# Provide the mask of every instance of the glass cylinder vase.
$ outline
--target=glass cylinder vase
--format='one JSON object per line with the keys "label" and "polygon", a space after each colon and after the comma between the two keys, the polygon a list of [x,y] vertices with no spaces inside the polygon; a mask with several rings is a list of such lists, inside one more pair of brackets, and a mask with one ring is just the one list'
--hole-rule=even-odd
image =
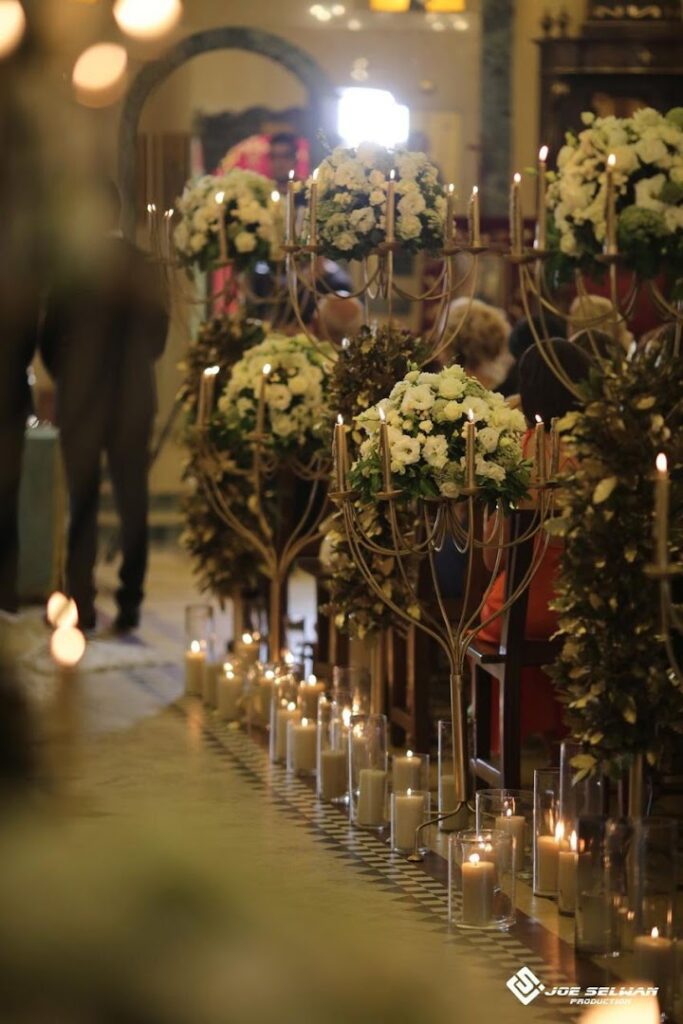
{"label": "glass cylinder vase", "polygon": [[476,793],[475,813],[476,811],[475,826],[478,830],[493,829],[508,832],[512,834],[516,877],[521,880],[531,880],[533,871],[534,801],[534,793],[530,790],[504,789],[483,789]]}
{"label": "glass cylinder vase", "polygon": [[287,746],[287,725],[289,721],[300,721],[302,715],[297,705],[298,689],[298,681],[288,673],[276,677],[273,681],[271,705],[270,732],[270,740],[269,744],[271,761],[282,763],[286,762]]}
{"label": "glass cylinder vase", "polygon": [[425,842],[428,829],[422,829],[418,835],[417,831],[430,817],[430,793],[428,789],[420,790],[409,789],[405,791],[392,791],[390,801],[391,847],[394,852],[405,854],[427,849]]}
{"label": "glass cylinder vase", "polygon": [[558,889],[559,853],[564,841],[564,827],[559,818],[559,796],[560,774],[559,769],[539,769],[534,772],[534,833],[533,888],[534,895],[556,898]]}
{"label": "glass cylinder vase", "polygon": [[340,706],[337,700],[322,696],[318,702],[317,794],[320,800],[335,804],[342,804],[348,801],[349,784],[348,737],[351,714],[350,709]]}
{"label": "glass cylinder vase", "polygon": [[515,878],[512,834],[497,830],[463,830],[449,836],[448,866],[449,920],[451,924],[465,929],[508,930],[515,922]]}
{"label": "glass cylinder vase", "polygon": [[461,825],[467,823],[460,821],[462,808],[460,802],[457,798],[455,787],[455,775],[453,755],[453,735],[452,722],[448,720],[439,720],[437,724],[438,754],[438,778],[437,782],[438,802],[438,817],[445,816],[438,823],[439,829],[444,832],[451,832],[457,830]]}
{"label": "glass cylinder vase", "polygon": [[302,716],[299,720],[291,719],[287,720],[287,768],[289,772],[301,776],[311,776],[315,774],[316,770],[317,736],[317,719],[311,719]]}
{"label": "glass cylinder vase", "polygon": [[204,684],[204,671],[206,663],[213,660],[215,627],[213,609],[210,604],[192,604],[185,607],[185,691],[188,696],[202,696]]}
{"label": "glass cylinder vase", "polygon": [[369,714],[371,701],[371,680],[369,670],[365,668],[356,666],[334,666],[332,672],[332,685],[333,691],[340,691],[351,695],[353,714]]}
{"label": "glass cylinder vase", "polygon": [[350,770],[350,815],[352,823],[358,827],[377,830],[384,828],[387,823],[388,764],[388,732],[386,715],[352,715],[348,737]]}
{"label": "glass cylinder vase", "polygon": [[560,754],[560,792],[559,807],[560,819],[564,822],[565,835],[569,835],[576,827],[579,817],[584,816],[599,816],[605,812],[603,805],[606,792],[605,780],[600,776],[585,776],[577,781],[578,768],[572,764],[573,759],[581,755],[583,751],[581,744],[566,740],[561,743]]}
{"label": "glass cylinder vase", "polygon": [[392,756],[391,763],[391,784],[393,792],[405,792],[410,789],[417,791],[428,791],[430,778],[429,771],[429,765],[430,759],[428,754],[419,754],[407,749],[405,753],[397,753]]}
{"label": "glass cylinder vase", "polygon": [[222,667],[222,671],[217,681],[216,704],[218,716],[225,721],[235,721],[240,718],[244,710],[243,699],[245,688],[243,675],[235,672],[231,662],[225,662]]}

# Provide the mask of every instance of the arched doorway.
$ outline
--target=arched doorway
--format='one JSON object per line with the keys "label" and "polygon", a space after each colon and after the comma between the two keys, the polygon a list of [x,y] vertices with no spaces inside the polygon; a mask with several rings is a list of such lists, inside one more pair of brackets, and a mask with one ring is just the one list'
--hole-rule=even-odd
{"label": "arched doorway", "polygon": [[181,40],[161,57],[143,67],[132,83],[123,106],[119,134],[119,180],[123,204],[123,228],[126,236],[133,237],[135,229],[136,137],[141,113],[147,99],[161,83],[179,67],[192,58],[217,50],[242,49],[270,59],[282,65],[299,79],[308,92],[308,106],[311,144],[314,160],[320,155],[316,150],[319,146],[316,134],[320,128],[331,134],[330,118],[334,90],[328,77],[310,55],[285,39],[268,32],[247,28],[219,27],[196,33]]}

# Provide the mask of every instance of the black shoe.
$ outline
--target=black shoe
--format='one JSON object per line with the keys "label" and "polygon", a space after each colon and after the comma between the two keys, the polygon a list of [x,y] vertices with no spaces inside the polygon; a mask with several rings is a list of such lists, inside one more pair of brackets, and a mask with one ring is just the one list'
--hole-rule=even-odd
{"label": "black shoe", "polygon": [[125,633],[130,632],[138,628],[140,623],[140,614],[139,609],[121,609],[118,614],[112,626],[113,630],[118,633]]}

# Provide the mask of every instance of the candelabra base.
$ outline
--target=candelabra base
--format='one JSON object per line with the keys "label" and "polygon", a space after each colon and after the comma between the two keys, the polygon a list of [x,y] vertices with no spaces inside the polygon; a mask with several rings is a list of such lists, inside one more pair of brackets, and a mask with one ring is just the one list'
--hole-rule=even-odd
{"label": "candelabra base", "polygon": [[402,490],[392,489],[393,490],[382,491],[377,493],[376,497],[380,500],[385,501],[389,501],[394,500],[402,494]]}

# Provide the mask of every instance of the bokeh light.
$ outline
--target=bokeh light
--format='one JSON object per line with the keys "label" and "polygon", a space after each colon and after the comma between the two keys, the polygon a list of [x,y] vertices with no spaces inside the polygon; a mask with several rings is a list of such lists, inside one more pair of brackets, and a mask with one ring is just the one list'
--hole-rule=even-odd
{"label": "bokeh light", "polygon": [[182,5],[180,0],[116,0],[113,11],[114,16],[121,31],[137,39],[148,40],[159,38],[171,30],[179,21],[182,14]]}
{"label": "bokeh light", "polygon": [[26,25],[26,17],[21,3],[17,0],[0,0],[0,59],[4,58],[15,50],[23,37]]}
{"label": "bokeh light", "polygon": [[50,651],[53,658],[61,667],[73,667],[81,660],[86,648],[86,641],[82,632],[75,627],[57,627],[52,635],[50,643]]}
{"label": "bokeh light", "polygon": [[46,613],[48,621],[53,627],[75,627],[78,623],[78,611],[75,601],[59,591],[55,591],[50,597],[47,602]]}
{"label": "bokeh light", "polygon": [[99,43],[88,48],[78,58],[73,68],[72,79],[77,98],[84,105],[94,107],[106,106],[116,101],[122,94],[127,63],[127,54],[125,48],[117,44],[107,43]]}

